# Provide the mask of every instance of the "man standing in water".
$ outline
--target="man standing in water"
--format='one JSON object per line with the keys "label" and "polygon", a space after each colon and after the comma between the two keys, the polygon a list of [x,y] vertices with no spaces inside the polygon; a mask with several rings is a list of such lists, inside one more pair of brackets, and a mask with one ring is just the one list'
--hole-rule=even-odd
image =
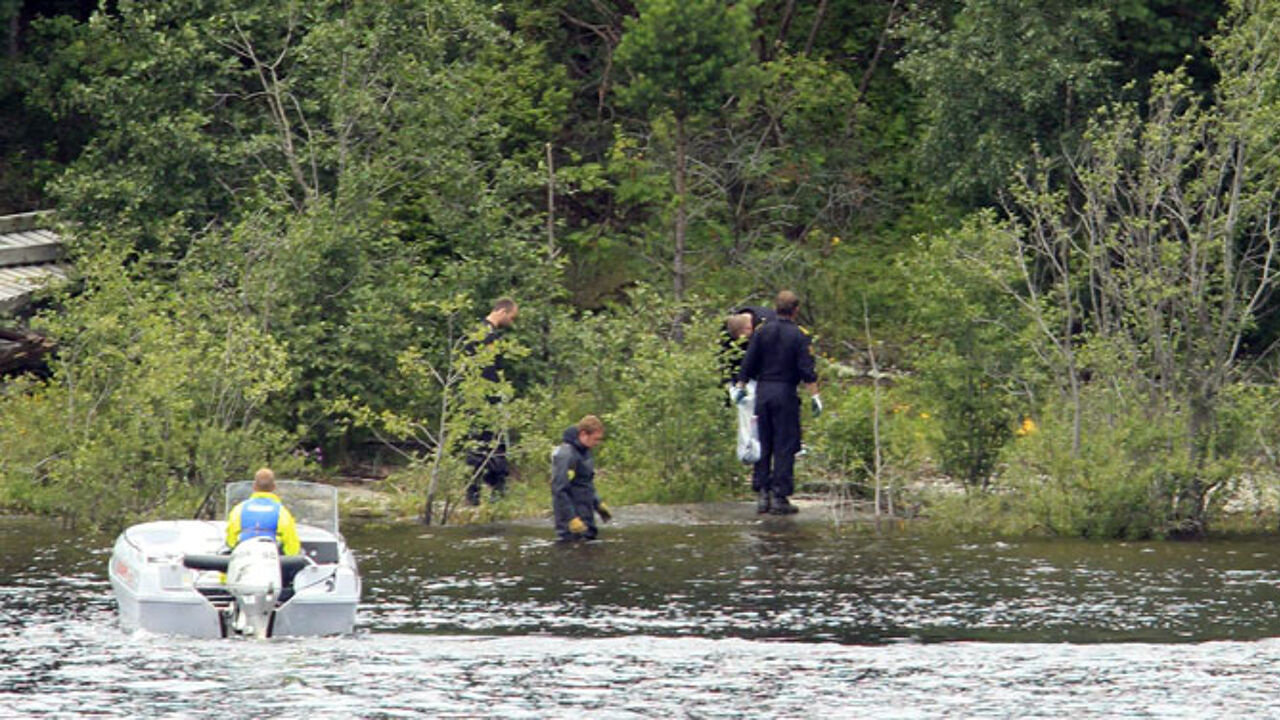
{"label": "man standing in water", "polygon": [[[471,505],[478,505],[480,501],[480,486],[481,480],[490,487],[491,498],[496,499],[504,495],[509,468],[506,455],[506,445],[503,428],[486,428],[471,436],[471,446],[467,453],[466,462],[472,468],[471,479],[466,491],[467,502]],[[470,355],[480,347],[488,346],[502,338],[504,331],[512,327],[518,314],[519,307],[512,298],[502,297],[495,301],[491,307],[491,311],[484,319],[486,335],[477,343],[468,344],[466,350]],[[501,380],[504,367],[504,359],[499,352],[481,371],[481,376],[485,381],[496,384]],[[502,397],[496,394],[488,394],[487,399],[491,405],[502,404]]]}
{"label": "man standing in water", "polygon": [[597,512],[606,523],[611,520],[611,512],[598,496],[594,484],[594,460],[590,451],[604,439],[604,425],[595,415],[586,415],[575,425],[564,431],[561,444],[552,452],[551,495],[556,532],[559,540],[567,541],[596,538],[597,532],[594,518]]}
{"label": "man standing in water", "polygon": [[265,467],[256,471],[253,483],[253,492],[248,499],[236,505],[229,513],[225,539],[228,547],[234,548],[239,542],[255,537],[271,537],[276,539],[285,555],[296,555],[302,550],[295,519],[276,494],[275,476],[273,471]]}
{"label": "man standing in water", "polygon": [[[801,430],[799,401],[796,391],[799,384],[804,383],[809,393],[815,417],[821,413],[822,405],[818,392],[816,369],[808,334],[796,324],[800,301],[793,292],[785,290],[778,293],[775,303],[777,321],[766,323],[753,334],[743,361],[740,382],[756,380],[756,408],[761,454],[753,469],[752,486],[758,495],[757,512],[779,515],[793,514],[798,510],[788,499],[794,490],[794,458],[800,447]],[[746,391],[738,388],[737,402],[744,401]]]}

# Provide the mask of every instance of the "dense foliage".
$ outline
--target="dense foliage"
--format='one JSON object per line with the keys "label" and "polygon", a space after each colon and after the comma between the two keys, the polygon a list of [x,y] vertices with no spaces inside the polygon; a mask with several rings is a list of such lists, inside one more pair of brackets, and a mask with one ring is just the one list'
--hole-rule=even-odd
{"label": "dense foliage", "polygon": [[[606,419],[600,488],[614,502],[692,500],[731,495],[744,487],[715,361],[717,327],[729,308],[791,287],[805,299],[801,319],[815,331],[829,412],[808,424],[803,478],[917,510],[923,504],[953,526],[1126,537],[1205,533],[1244,484],[1275,490],[1275,248],[1280,4],[1272,1],[782,0],[550,0],[395,0],[391,2],[202,0],[37,3],[0,0],[7,41],[0,65],[0,212],[56,207],[75,273],[29,322],[60,343],[48,378],[11,379],[0,404],[0,503],[99,524],[196,509],[223,483],[267,462],[289,471],[328,472],[392,458],[404,468],[391,479],[421,511],[440,500],[447,518],[470,477],[459,456],[478,427],[506,429],[517,476],[511,497],[481,513],[518,512],[545,504],[546,454],[565,426],[588,411]],[[491,300],[506,294],[520,301],[519,322],[498,348],[509,360],[500,389],[478,377],[485,357],[468,351]]]}

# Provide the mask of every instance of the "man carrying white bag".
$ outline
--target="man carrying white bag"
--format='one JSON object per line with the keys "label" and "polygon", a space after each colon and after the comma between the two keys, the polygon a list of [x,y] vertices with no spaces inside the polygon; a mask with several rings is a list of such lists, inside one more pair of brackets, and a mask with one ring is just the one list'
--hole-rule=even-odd
{"label": "man carrying white bag", "polygon": [[755,408],[756,385],[754,381],[748,382],[739,387],[742,358],[753,333],[767,322],[776,320],[775,312],[765,307],[753,306],[743,306],[731,312],[722,329],[720,359],[722,379],[726,384],[728,395],[728,405],[736,408],[738,421],[736,457],[745,464],[752,465],[759,461],[761,452]]}
{"label": "man carrying white bag", "polygon": [[[738,424],[736,456],[742,462],[746,464],[754,464],[759,460],[761,451],[758,430],[758,425],[755,413],[755,381],[749,381],[742,390],[743,394],[740,402],[735,404],[737,410]],[[736,399],[738,390],[731,385],[729,389],[731,403]]]}

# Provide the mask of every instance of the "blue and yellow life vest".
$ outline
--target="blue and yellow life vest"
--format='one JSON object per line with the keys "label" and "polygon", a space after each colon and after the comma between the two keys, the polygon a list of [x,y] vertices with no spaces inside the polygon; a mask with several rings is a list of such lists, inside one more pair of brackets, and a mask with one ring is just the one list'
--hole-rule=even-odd
{"label": "blue and yellow life vest", "polygon": [[242,504],[239,518],[241,527],[238,540],[242,542],[250,538],[263,537],[276,538],[282,506],[280,502],[267,497],[251,497]]}

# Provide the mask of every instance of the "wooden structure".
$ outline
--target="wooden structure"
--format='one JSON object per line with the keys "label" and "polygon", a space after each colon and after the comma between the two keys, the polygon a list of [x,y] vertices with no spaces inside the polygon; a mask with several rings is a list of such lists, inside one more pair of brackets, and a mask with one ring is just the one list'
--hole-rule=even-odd
{"label": "wooden structure", "polygon": [[[50,229],[52,213],[47,211],[0,216],[0,316],[12,317],[21,313],[30,303],[34,292],[47,284],[64,280],[66,276],[60,261],[62,250],[60,237]],[[5,323],[11,327],[0,328],[0,374],[39,370],[42,365],[42,357],[53,348],[51,340],[11,323]]]}

